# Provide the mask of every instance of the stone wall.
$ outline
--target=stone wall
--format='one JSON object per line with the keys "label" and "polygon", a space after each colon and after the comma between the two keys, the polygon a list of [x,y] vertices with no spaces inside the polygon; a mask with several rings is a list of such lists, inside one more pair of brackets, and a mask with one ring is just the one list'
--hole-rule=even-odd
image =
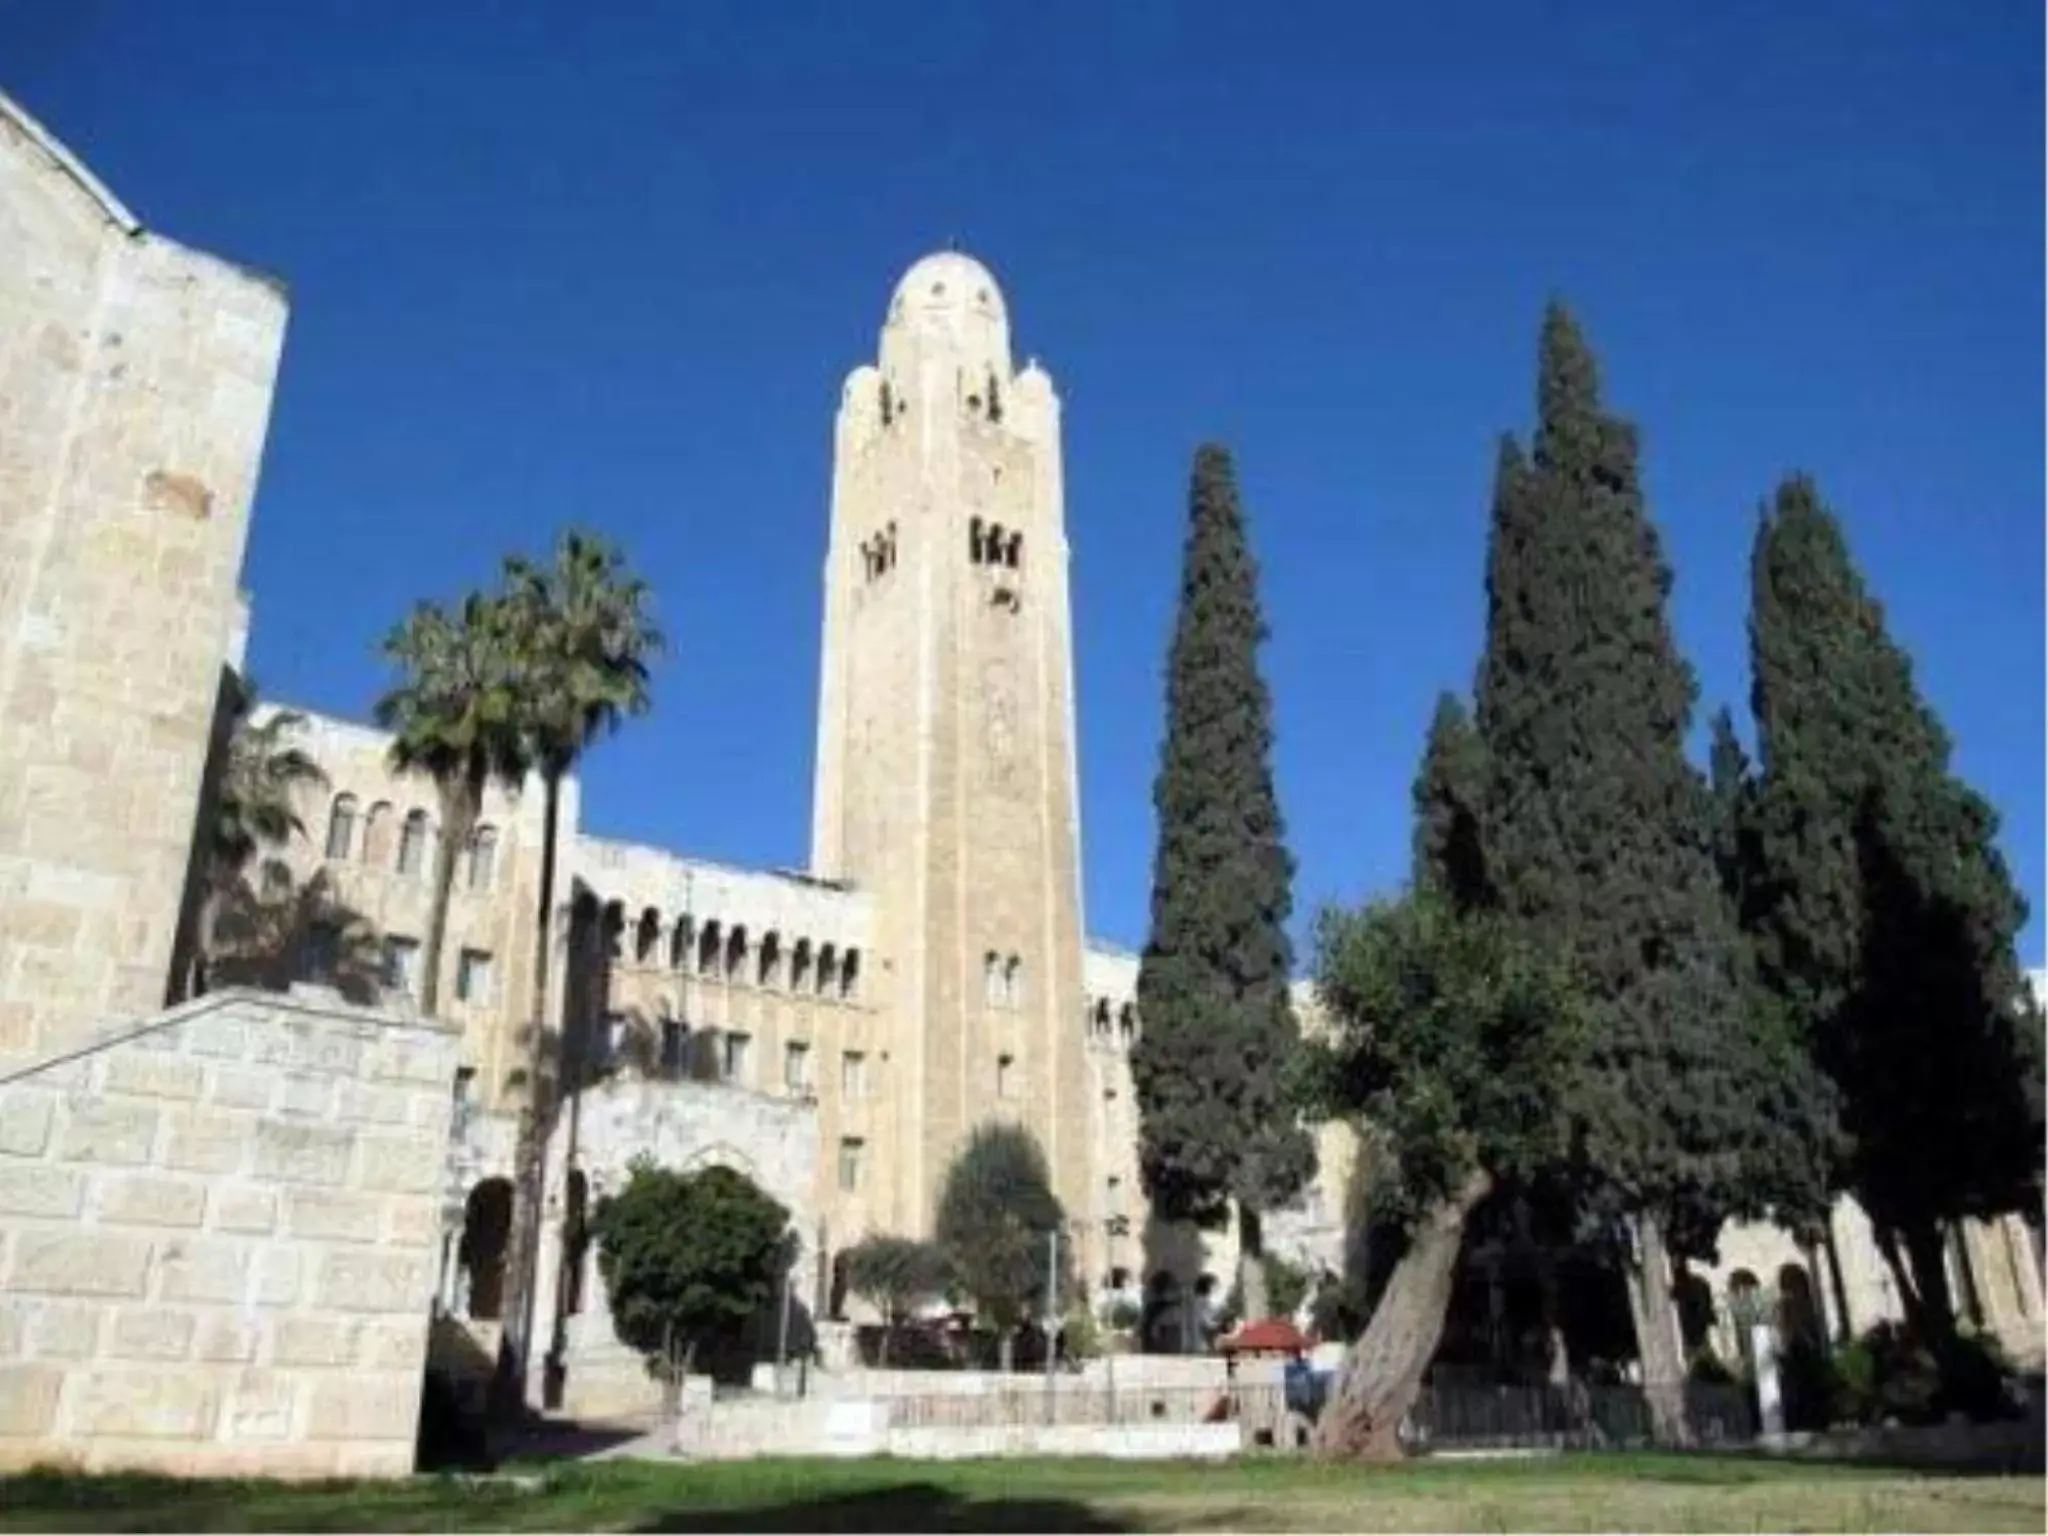
{"label": "stone wall", "polygon": [[330,996],[223,991],[169,1012],[94,1050],[0,1085],[0,1469],[52,1462],[197,1474],[386,1475],[411,1470],[443,1202],[456,1041],[453,1032],[410,1018],[351,1008]]}
{"label": "stone wall", "polygon": [[79,1041],[109,1018],[142,1015],[164,1004],[217,695],[240,612],[237,583],[287,311],[277,284],[148,231],[24,111],[0,94],[0,424],[0,914],[0,1062]]}

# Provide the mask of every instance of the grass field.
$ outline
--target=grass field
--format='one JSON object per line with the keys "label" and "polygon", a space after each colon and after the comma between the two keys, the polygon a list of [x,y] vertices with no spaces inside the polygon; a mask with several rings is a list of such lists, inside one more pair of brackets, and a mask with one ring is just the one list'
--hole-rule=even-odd
{"label": "grass field", "polygon": [[1389,1469],[1336,1467],[1279,1459],[1212,1465],[1084,1461],[992,1461],[959,1463],[792,1461],[714,1464],[630,1462],[549,1466],[489,1479],[293,1485],[35,1474],[0,1482],[0,1531],[610,1530],[615,1531],[1079,1531],[1229,1530],[2042,1531],[2045,1486],[2041,1476],[1961,1477],[1720,1457],[1602,1455],[1510,1461],[1426,1461]]}

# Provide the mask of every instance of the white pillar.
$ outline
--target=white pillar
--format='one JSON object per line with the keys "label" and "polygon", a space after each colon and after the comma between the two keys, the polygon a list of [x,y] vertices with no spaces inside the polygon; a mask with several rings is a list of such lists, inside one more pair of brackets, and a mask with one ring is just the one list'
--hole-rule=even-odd
{"label": "white pillar", "polygon": [[1785,1423],[1781,1390],[1777,1364],[1777,1341],[1774,1328],[1765,1322],[1752,1325],[1750,1333],[1752,1343],[1761,1432],[1767,1436],[1779,1436],[1785,1432]]}

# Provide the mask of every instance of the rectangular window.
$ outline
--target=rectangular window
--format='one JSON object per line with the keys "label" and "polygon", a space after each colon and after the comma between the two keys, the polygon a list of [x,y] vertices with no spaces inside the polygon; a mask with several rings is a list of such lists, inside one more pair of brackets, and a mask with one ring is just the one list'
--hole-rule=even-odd
{"label": "rectangular window", "polygon": [[864,1146],[863,1140],[859,1138],[845,1138],[840,1141],[838,1165],[839,1188],[844,1192],[854,1192],[860,1187]]}
{"label": "rectangular window", "polygon": [[728,1032],[721,1038],[721,1077],[728,1082],[743,1083],[747,1075],[749,1055],[750,1037],[744,1033]]}
{"label": "rectangular window", "polygon": [[383,984],[389,990],[416,997],[418,984],[418,958],[419,946],[416,940],[400,936],[387,936],[384,942],[383,963]]}
{"label": "rectangular window", "polygon": [[661,1021],[661,1075],[671,1081],[688,1076],[689,1033],[687,1025],[680,1020],[666,1018]]}
{"label": "rectangular window", "polygon": [[790,1042],[785,1045],[784,1062],[784,1081],[786,1090],[794,1094],[802,1094],[811,1090],[810,1070],[810,1049],[806,1042]]}
{"label": "rectangular window", "polygon": [[331,983],[338,964],[340,949],[340,931],[333,923],[321,922],[312,925],[308,932],[303,958],[303,979],[322,984]]}
{"label": "rectangular window", "polygon": [[866,1059],[864,1052],[847,1051],[842,1054],[842,1097],[850,1101],[863,1099],[867,1096]]}
{"label": "rectangular window", "polygon": [[492,969],[492,956],[488,952],[465,948],[460,952],[456,982],[456,993],[458,1000],[468,1003],[480,1003],[489,1001]]}

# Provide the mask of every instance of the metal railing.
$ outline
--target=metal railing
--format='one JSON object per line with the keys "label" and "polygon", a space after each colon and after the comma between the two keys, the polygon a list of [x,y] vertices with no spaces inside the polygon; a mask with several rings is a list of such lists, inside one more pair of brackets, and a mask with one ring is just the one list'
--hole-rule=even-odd
{"label": "metal railing", "polygon": [[[1403,1427],[1403,1439],[1415,1449],[1647,1448],[1658,1443],[1648,1401],[1641,1387],[1620,1385],[1522,1386],[1426,1385]],[[1757,1421],[1747,1391],[1739,1385],[1687,1384],[1687,1421],[1696,1445],[1729,1446],[1753,1440]]]}

